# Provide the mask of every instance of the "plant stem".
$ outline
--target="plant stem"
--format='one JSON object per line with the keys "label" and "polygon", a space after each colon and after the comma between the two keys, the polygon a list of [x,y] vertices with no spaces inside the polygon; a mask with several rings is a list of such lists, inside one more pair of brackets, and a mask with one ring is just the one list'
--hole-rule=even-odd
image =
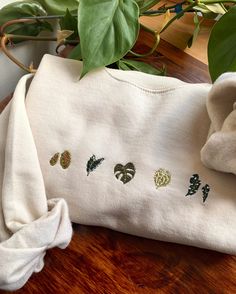
{"label": "plant stem", "polygon": [[[38,41],[57,41],[57,38],[55,37],[39,37],[31,36],[19,35],[9,34],[5,34],[5,36],[9,39],[15,39],[24,40],[29,41],[27,40]],[[64,44],[78,44],[79,42],[79,40],[65,40]]]}
{"label": "plant stem", "polygon": [[147,27],[142,24],[140,24],[141,28],[149,33],[151,33],[155,38],[155,42],[153,46],[150,51],[144,54],[140,54],[135,52],[131,50],[129,52],[135,56],[138,57],[146,57],[152,55],[153,53],[156,49],[160,41],[160,36],[157,32],[153,30],[148,27]]}
{"label": "plant stem", "polygon": [[[24,17],[24,19],[35,20],[42,20],[53,19],[57,19],[62,18],[65,16],[63,15],[49,15],[45,16],[38,16],[28,17]],[[73,17],[77,17],[77,15],[73,14],[72,15]]]}
{"label": "plant stem", "polygon": [[183,9],[180,13],[178,13],[171,19],[170,20],[161,30],[160,33],[161,33],[167,29],[171,24],[173,22],[177,19],[184,15],[184,13],[190,10],[195,6],[197,5],[196,3],[192,3],[192,4]]}
{"label": "plant stem", "polygon": [[172,9],[176,7],[176,5],[182,5],[186,3],[186,1],[182,1],[184,2],[181,2],[177,4],[169,6],[164,6],[164,7],[162,10],[161,8],[156,10],[149,10],[142,13],[141,16],[149,16],[155,14],[165,13],[167,10]]}
{"label": "plant stem", "polygon": [[39,37],[31,36],[19,35],[9,34],[5,34],[5,36],[9,39],[13,39],[26,40],[41,41],[57,41],[57,38],[49,37]]}
{"label": "plant stem", "polygon": [[2,38],[1,36],[1,48],[3,52],[7,55],[10,60],[11,60],[21,68],[26,71],[30,73],[34,73],[37,71],[31,66],[27,67],[16,59],[13,55],[12,56],[6,47],[6,45],[9,40],[7,36],[5,34]]}

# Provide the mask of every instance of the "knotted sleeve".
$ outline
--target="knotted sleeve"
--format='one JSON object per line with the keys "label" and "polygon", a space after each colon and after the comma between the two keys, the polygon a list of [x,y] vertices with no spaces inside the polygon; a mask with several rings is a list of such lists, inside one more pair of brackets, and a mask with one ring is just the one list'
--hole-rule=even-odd
{"label": "knotted sleeve", "polygon": [[43,178],[39,162],[36,148],[27,115],[25,103],[26,86],[32,75],[26,75],[19,81],[12,100],[8,105],[0,117],[0,224],[0,289],[11,290],[16,290],[24,285],[33,272],[37,272],[41,270],[44,264],[43,260],[47,249],[57,246],[64,249],[70,241],[72,233],[71,223],[69,217],[67,205],[63,199],[53,199],[47,200]]}
{"label": "knotted sleeve", "polygon": [[206,166],[215,170],[236,174],[236,73],[225,73],[215,82],[209,94],[207,101],[207,108],[211,123],[211,127],[209,132],[209,136],[204,146],[201,151],[201,157],[202,161]]}

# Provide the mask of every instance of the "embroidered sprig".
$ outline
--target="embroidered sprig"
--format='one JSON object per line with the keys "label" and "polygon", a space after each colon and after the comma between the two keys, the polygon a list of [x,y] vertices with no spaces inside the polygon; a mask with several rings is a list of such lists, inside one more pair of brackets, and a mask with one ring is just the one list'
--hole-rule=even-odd
{"label": "embroidered sprig", "polygon": [[[201,181],[198,174],[193,174],[190,179],[190,183],[188,191],[186,195],[184,196],[191,196],[198,192],[200,185],[201,187]],[[205,203],[205,202],[208,197],[210,190],[210,186],[207,184],[205,184],[202,188],[202,195],[203,203]]]}
{"label": "embroidered sprig", "polygon": [[210,188],[208,184],[206,184],[206,185],[202,187],[203,199],[203,203],[205,203],[205,202],[208,197],[210,190]]}
{"label": "embroidered sprig", "polygon": [[96,159],[96,156],[94,155],[92,155],[92,158],[91,156],[87,163],[87,177],[90,173],[90,172],[94,171],[102,162],[103,160],[104,162],[104,158]]}

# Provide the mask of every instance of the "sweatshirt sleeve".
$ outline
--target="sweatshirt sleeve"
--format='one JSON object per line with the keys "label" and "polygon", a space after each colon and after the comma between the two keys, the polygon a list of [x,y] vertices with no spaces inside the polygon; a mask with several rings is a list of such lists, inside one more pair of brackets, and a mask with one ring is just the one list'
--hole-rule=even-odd
{"label": "sweatshirt sleeve", "polygon": [[1,135],[0,140],[0,289],[9,290],[15,290],[21,288],[27,281],[33,272],[38,272],[43,268],[44,262],[44,257],[47,249],[55,247],[64,248],[69,244],[72,234],[72,229],[67,206],[65,200],[57,198],[47,200],[44,182],[38,158],[37,152],[26,111],[25,102],[26,87],[31,75],[26,75],[19,82],[17,86],[12,100],[0,116],[0,131]]}
{"label": "sweatshirt sleeve", "polygon": [[218,171],[236,174],[236,156],[235,158],[236,150],[236,73],[225,73],[217,79],[210,92],[207,99],[207,109],[211,121],[211,125],[208,138],[201,151],[201,159],[204,165],[210,168]]}

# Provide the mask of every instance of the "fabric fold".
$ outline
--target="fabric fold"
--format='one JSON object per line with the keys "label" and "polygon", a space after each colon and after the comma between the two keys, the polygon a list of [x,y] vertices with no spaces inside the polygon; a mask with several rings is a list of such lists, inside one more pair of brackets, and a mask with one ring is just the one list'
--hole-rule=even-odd
{"label": "fabric fold", "polygon": [[57,246],[61,248],[65,248],[71,240],[72,230],[67,205],[64,199],[54,199],[47,200],[43,178],[39,162],[36,148],[29,123],[25,106],[25,99],[27,83],[31,78],[31,75],[26,75],[19,81],[12,100],[0,118],[0,129],[2,135],[0,139],[0,172],[1,204],[2,216],[0,220],[0,228],[1,232],[0,237],[0,289],[11,290],[15,290],[23,286],[33,272],[37,272],[41,270],[44,264],[43,259],[47,249]]}
{"label": "fabric fold", "polygon": [[211,123],[208,139],[201,151],[201,159],[205,166],[218,171],[236,174],[236,99],[236,73],[226,73],[219,77],[209,93],[207,100],[207,108]]}

